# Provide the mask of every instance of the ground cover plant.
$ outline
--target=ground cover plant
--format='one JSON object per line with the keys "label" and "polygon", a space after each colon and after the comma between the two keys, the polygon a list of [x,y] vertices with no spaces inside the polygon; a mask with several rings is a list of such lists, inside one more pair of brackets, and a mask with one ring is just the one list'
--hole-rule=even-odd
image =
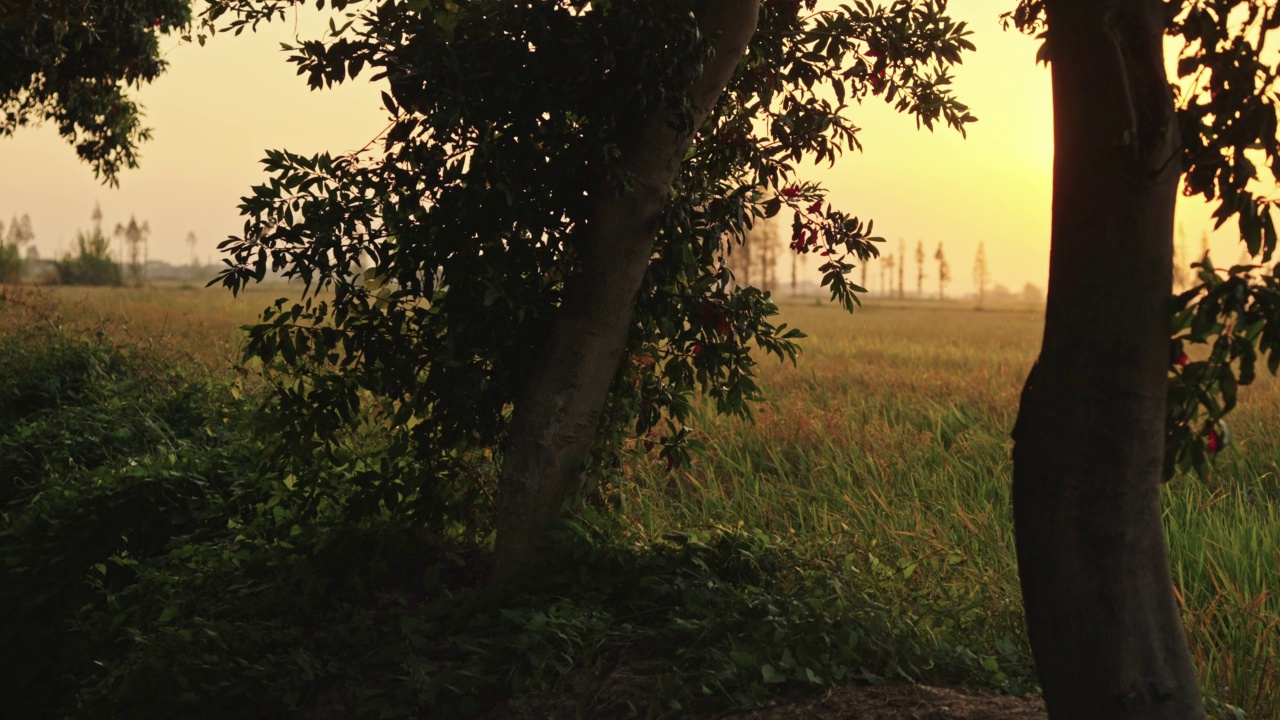
{"label": "ground cover plant", "polygon": [[[5,561],[6,638],[39,628],[38,647],[8,655],[28,667],[39,657],[50,683],[30,717],[420,717],[424,716],[685,717],[835,684],[912,680],[1008,692],[1035,688],[1022,625],[1010,536],[1007,430],[1041,321],[1035,311],[979,312],[947,305],[873,306],[851,318],[826,305],[784,303],[784,317],[810,333],[800,367],[760,365],[766,398],[753,424],[700,410],[693,423],[704,453],[692,466],[673,470],[640,447],[618,475],[597,487],[582,516],[561,530],[553,573],[521,602],[498,604],[478,589],[490,521],[479,507],[472,533],[445,536],[348,503],[352,471],[319,463],[312,470],[331,491],[318,507],[271,467],[228,364],[202,370],[187,353],[236,342],[236,326],[255,314],[220,295],[181,290],[93,290],[94,316],[75,329],[83,291],[58,290],[68,314],[28,299],[6,304],[4,342],[7,393],[34,386],[50,398],[38,423],[5,406],[1,446],[37,458],[37,443],[60,443],[45,476],[6,502],[0,545]],[[1275,382],[1260,378],[1233,418],[1234,448],[1220,455],[1210,478],[1179,478],[1165,488],[1174,573],[1206,691],[1224,718],[1230,703],[1266,718],[1280,710],[1272,669],[1280,650],[1274,571],[1280,524],[1274,501],[1280,448],[1266,431],[1280,412]],[[102,429],[136,435],[136,442],[102,441]]]}

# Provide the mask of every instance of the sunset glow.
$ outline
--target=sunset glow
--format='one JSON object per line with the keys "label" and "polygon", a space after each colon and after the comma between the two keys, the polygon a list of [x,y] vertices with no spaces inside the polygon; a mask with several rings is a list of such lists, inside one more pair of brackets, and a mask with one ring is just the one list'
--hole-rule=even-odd
{"label": "sunset glow", "polygon": [[[242,227],[235,205],[264,176],[258,163],[267,148],[340,154],[363,147],[388,121],[376,87],[364,81],[311,93],[280,50],[279,43],[317,35],[322,28],[313,13],[301,12],[295,22],[278,23],[238,37],[219,36],[203,47],[169,38],[169,73],[138,93],[156,137],[142,148],[142,167],[122,174],[119,190],[101,186],[52,127],[29,128],[0,143],[0,222],[25,212],[31,216],[41,257],[57,256],[71,248],[76,230],[87,227],[95,203],[101,203],[107,229],[134,216],[151,224],[151,257],[181,265],[192,261],[184,239],[190,231],[199,237],[195,252],[201,263],[216,259],[215,244]],[[1036,40],[1000,30],[998,16],[1008,3],[974,2],[954,5],[953,14],[969,22],[978,50],[967,57],[955,76],[955,92],[979,119],[964,138],[947,128],[925,131],[875,98],[851,112],[866,150],[848,153],[833,167],[802,167],[805,178],[823,182],[836,206],[876,222],[876,230],[890,241],[884,252],[895,252],[900,239],[932,249],[943,242],[951,262],[956,293],[971,291],[971,269],[978,242],[985,242],[991,279],[1016,291],[1027,281],[1043,286],[1047,275],[1052,152],[1052,116],[1048,70],[1034,63]],[[1200,233],[1208,228],[1208,213],[1199,202],[1179,208],[1179,223],[1197,252]],[[1237,243],[1227,227],[1213,243],[1231,261],[1239,254]]]}

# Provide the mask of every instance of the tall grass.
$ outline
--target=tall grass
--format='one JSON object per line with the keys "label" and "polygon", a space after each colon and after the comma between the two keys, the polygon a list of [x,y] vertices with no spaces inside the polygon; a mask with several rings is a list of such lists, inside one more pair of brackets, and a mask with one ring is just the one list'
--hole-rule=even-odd
{"label": "tall grass", "polygon": [[[689,468],[673,471],[642,459],[636,463],[627,508],[633,519],[651,532],[711,523],[773,529],[809,553],[844,558],[848,575],[865,583],[868,569],[889,568],[898,582],[881,588],[901,594],[900,613],[928,614],[928,598],[970,598],[976,611],[961,631],[972,634],[975,647],[991,653],[1011,643],[1025,651],[1011,524],[1009,438],[1022,381],[1037,352],[1042,318],[1035,312],[980,312],[959,308],[869,307],[849,317],[832,308],[796,303],[785,307],[786,320],[811,334],[797,367],[762,364],[762,385],[768,398],[754,424],[701,412],[699,431],[711,451]],[[1165,488],[1164,498],[1173,572],[1205,690],[1222,701],[1248,709],[1254,717],[1280,717],[1280,470],[1280,440],[1271,429],[1280,424],[1280,386],[1266,377],[1247,390],[1232,423],[1236,444],[1220,456],[1210,479],[1178,478]]]}
{"label": "tall grass", "polygon": [[143,288],[32,286],[10,286],[0,292],[0,330],[21,331],[32,322],[49,322],[80,331],[103,331],[118,341],[152,347],[163,352],[194,358],[212,369],[228,369],[240,355],[240,326],[255,322],[262,310],[278,298],[291,295],[290,287],[269,285],[252,288],[236,297],[221,289],[173,285],[159,285]]}
{"label": "tall grass", "polygon": [[[670,471],[654,460],[637,455],[621,485],[623,512],[650,536],[708,526],[737,526],[771,533],[858,588],[915,627],[966,638],[972,651],[1015,669],[1027,659],[1011,531],[1009,433],[1023,380],[1036,354],[1042,325],[1039,312],[1012,309],[980,312],[954,305],[872,305],[850,316],[826,304],[798,301],[784,306],[785,320],[808,332],[798,367],[765,361],[759,367],[766,400],[753,423],[700,411],[697,430],[709,450],[690,467]],[[1241,405],[1230,419],[1235,443],[1219,456],[1209,479],[1179,477],[1164,489],[1165,515],[1175,584],[1206,692],[1259,718],[1280,717],[1280,436],[1280,383],[1264,376],[1243,391]],[[238,326],[255,320],[260,309],[287,291],[274,287],[234,300],[221,291],[61,289],[55,291],[68,322],[104,326],[138,341],[196,356],[216,368],[236,356]],[[9,296],[0,323],[11,321],[22,299]]]}

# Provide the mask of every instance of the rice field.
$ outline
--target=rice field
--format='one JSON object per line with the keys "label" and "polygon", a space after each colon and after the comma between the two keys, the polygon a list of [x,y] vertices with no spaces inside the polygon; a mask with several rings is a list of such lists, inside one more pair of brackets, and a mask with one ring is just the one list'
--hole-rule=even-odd
{"label": "rice field", "polygon": [[[759,370],[767,400],[757,410],[755,424],[702,412],[696,426],[708,452],[690,467],[674,471],[637,456],[622,487],[624,513],[648,533],[714,525],[761,529],[787,539],[804,554],[823,557],[893,598],[886,605],[925,618],[936,599],[970,609],[945,621],[1011,658],[1025,657],[1009,505],[1010,439],[1021,383],[1037,352],[1042,319],[1035,309],[1012,308],[978,311],[962,304],[872,304],[851,316],[823,302],[796,300],[783,303],[784,319],[808,333],[797,368],[762,359]],[[1231,421],[1235,444],[1219,456],[1211,478],[1178,478],[1165,488],[1166,520],[1177,592],[1206,690],[1221,701],[1244,708],[1255,718],[1280,717],[1280,436],[1280,384],[1265,376],[1243,394]],[[256,290],[235,299],[222,290],[171,289],[55,289],[64,322],[102,328],[224,368],[236,355],[237,327],[254,320],[259,310],[286,293],[281,287]]]}
{"label": "rice field", "polygon": [[[783,305],[786,319],[810,335],[797,367],[764,361],[760,369],[767,400],[753,424],[703,413],[699,430],[709,447],[708,456],[690,468],[671,474],[655,464],[638,467],[631,513],[651,529],[713,523],[771,528],[818,552],[849,559],[848,568],[884,565],[896,571],[908,598],[968,596],[979,609],[970,631],[988,637],[988,643],[1025,646],[1020,610],[1009,496],[1011,472],[1009,431],[1014,422],[1022,382],[1038,350],[1042,321],[1039,312],[1026,310],[980,311],[958,305],[925,307],[870,305],[851,317],[832,307],[799,302]],[[1205,689],[1222,701],[1249,710],[1252,718],[1280,717],[1280,443],[1280,384],[1266,376],[1246,390],[1230,422],[1238,443],[1220,455],[1210,478],[1179,477],[1167,485],[1164,496],[1174,578]]]}

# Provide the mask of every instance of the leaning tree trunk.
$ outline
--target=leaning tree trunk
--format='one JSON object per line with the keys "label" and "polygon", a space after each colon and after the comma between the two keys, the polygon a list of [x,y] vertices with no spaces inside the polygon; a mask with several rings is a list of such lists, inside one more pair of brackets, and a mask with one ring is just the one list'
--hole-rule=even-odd
{"label": "leaning tree trunk", "polygon": [[1055,115],[1055,152],[1050,282],[1042,352],[1026,383],[1015,431],[1013,499],[1017,551],[1029,636],[1050,717],[1055,720],[1191,720],[1205,717],[1173,590],[1159,504],[1170,335],[1172,228],[1179,162],[1173,103],[1162,60],[1163,3],[1159,0],[1047,0],[1048,35]]}
{"label": "leaning tree trunk", "polygon": [[[644,120],[636,137],[627,142],[620,164],[633,181],[624,193],[606,184],[596,189],[586,228],[578,244],[583,253],[582,272],[567,280],[564,300],[540,356],[532,359],[533,369],[522,396],[517,399],[505,444],[499,486],[498,527],[491,583],[505,589],[533,569],[548,526],[555,520],[595,438],[602,409],[624,353],[636,299],[653,249],[660,213],[694,133],[678,131],[674,108],[665,108]],[[691,89],[694,129],[706,119],[742,58],[756,26],[760,0],[706,0],[696,13],[702,35],[716,38],[714,52]]]}

